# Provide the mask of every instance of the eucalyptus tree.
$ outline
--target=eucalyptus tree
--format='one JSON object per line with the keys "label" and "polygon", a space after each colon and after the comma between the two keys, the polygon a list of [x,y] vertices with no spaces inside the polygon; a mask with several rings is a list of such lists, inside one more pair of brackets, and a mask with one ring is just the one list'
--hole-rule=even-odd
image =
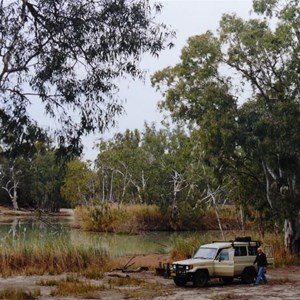
{"label": "eucalyptus tree", "polygon": [[7,161],[6,162],[6,163],[2,161],[1,165],[0,178],[1,188],[6,192],[10,199],[14,209],[17,210],[19,209],[18,198],[18,191],[20,184],[22,170],[18,169],[15,162],[12,166],[8,166]]}
{"label": "eucalyptus tree", "polygon": [[160,157],[165,154],[166,140],[166,135],[161,131],[156,130],[154,125],[150,126],[146,123],[144,131],[135,130],[131,131],[127,130],[123,133],[118,133],[111,139],[107,141],[101,141],[99,145],[99,154],[97,158],[97,170],[102,182],[102,198],[107,200],[121,203],[125,202],[140,203],[157,203],[161,191],[162,177],[160,165]]}
{"label": "eucalyptus tree", "polygon": [[258,209],[263,208],[273,212],[273,220],[284,225],[286,250],[290,253],[300,252],[299,199],[299,143],[300,109],[299,96],[300,80],[299,76],[300,64],[299,54],[300,40],[300,6],[298,0],[285,1],[277,0],[253,0],[253,9],[258,14],[256,19],[243,20],[234,14],[222,16],[217,34],[207,33],[189,38],[187,47],[182,50],[181,63],[158,72],[152,77],[153,84],[162,89],[165,97],[159,106],[163,109],[170,110],[173,120],[185,120],[193,131],[197,131],[203,166],[211,166],[214,171],[210,182],[219,177],[217,187],[231,177],[240,184],[234,186],[239,189],[239,195],[231,194],[245,203],[250,201],[246,199],[253,191],[257,198],[251,197],[252,205]]}
{"label": "eucalyptus tree", "polygon": [[[45,114],[44,118],[54,119],[60,126],[53,131],[59,147],[70,146],[66,150],[77,150],[76,153],[80,152],[82,147],[80,140],[83,135],[97,130],[102,131],[114,123],[114,117],[124,111],[116,93],[118,89],[115,79],[126,76],[141,77],[143,73],[139,66],[139,60],[145,52],[157,57],[161,50],[172,45],[171,40],[173,33],[163,24],[156,21],[156,16],[163,6],[156,4],[151,7],[148,0],[66,0],[6,0],[0,0],[0,124],[13,134],[14,131],[25,132],[27,128],[41,121],[41,114]],[[38,110],[38,116],[31,110],[34,105]]]}
{"label": "eucalyptus tree", "polygon": [[[263,16],[263,19],[254,19],[246,22],[233,16],[224,16],[221,25],[221,40],[229,47],[225,59],[228,65],[239,73],[245,82],[250,83],[253,91],[253,105],[247,104],[247,109],[242,110],[241,119],[242,131],[250,136],[250,140],[244,139],[241,143],[247,156],[260,164],[260,171],[263,175],[264,193],[266,201],[271,209],[284,220],[285,239],[286,251],[291,252],[300,252],[300,234],[299,213],[300,209],[299,194],[299,165],[300,135],[298,130],[300,119],[300,82],[299,75],[300,61],[299,57],[300,41],[300,6],[299,1],[253,1],[255,11]],[[272,23],[272,15],[277,22],[276,26]]]}
{"label": "eucalyptus tree", "polygon": [[[185,123],[190,135],[189,158],[185,162],[191,190],[190,197],[194,194],[193,207],[202,205],[201,201],[210,199],[209,203],[216,203],[212,207],[217,208],[215,192],[225,185],[223,175],[226,171],[231,157],[235,149],[235,119],[237,108],[236,98],[230,94],[230,81],[220,73],[219,67],[222,57],[219,40],[210,32],[189,38],[188,45],[182,51],[181,62],[172,68],[167,68],[156,73],[152,78],[152,83],[165,94],[165,99],[160,104],[160,108],[170,111],[174,121]],[[221,197],[219,192],[217,197]]]}
{"label": "eucalyptus tree", "polygon": [[109,197],[105,198],[112,200],[112,193],[118,202],[140,202],[150,204],[156,203],[160,206],[169,205],[170,200],[174,194],[173,184],[171,180],[177,169],[174,163],[176,159],[170,159],[175,153],[175,146],[171,150],[170,143],[170,134],[167,129],[156,129],[155,124],[149,125],[146,122],[142,131],[136,130],[133,131],[127,130],[123,133],[118,133],[110,141],[102,141],[99,148],[100,152],[97,159],[97,168],[100,176],[106,180],[106,186],[109,186]]}
{"label": "eucalyptus tree", "polygon": [[141,193],[140,187],[137,183],[135,175],[137,168],[140,168],[139,153],[140,133],[137,129],[133,131],[127,130],[123,133],[116,133],[113,138],[107,141],[100,141],[99,146],[99,152],[96,162],[96,168],[99,176],[102,182],[102,199],[108,201],[121,203],[130,201],[135,202],[136,195],[138,197],[140,202],[144,202]]}
{"label": "eucalyptus tree", "polygon": [[1,190],[6,192],[1,195],[1,202],[3,203],[7,197],[10,201],[14,209],[18,209],[26,207],[32,207],[31,187],[33,183],[31,170],[31,162],[28,158],[20,156],[13,159],[0,156],[0,178]]}
{"label": "eucalyptus tree", "polygon": [[69,162],[67,164],[64,178],[62,180],[61,184],[57,190],[61,192],[59,193],[74,207],[78,205],[92,205],[95,200],[99,197],[99,191],[97,178],[95,173],[87,163],[77,159]]}

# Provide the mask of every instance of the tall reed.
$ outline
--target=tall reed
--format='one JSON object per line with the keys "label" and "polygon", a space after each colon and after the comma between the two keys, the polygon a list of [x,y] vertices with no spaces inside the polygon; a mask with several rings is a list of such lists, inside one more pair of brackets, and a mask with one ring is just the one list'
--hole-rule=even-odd
{"label": "tall reed", "polygon": [[51,274],[59,274],[65,272],[77,272],[85,270],[94,266],[103,266],[108,259],[108,256],[104,250],[100,248],[89,246],[88,247],[82,244],[72,244],[58,239],[54,244],[51,240],[47,242],[38,242],[34,244],[25,244],[21,242],[16,244],[12,247],[10,244],[2,243],[0,246],[0,272],[2,275],[23,274],[42,274],[46,273]]}
{"label": "tall reed", "polygon": [[205,228],[205,224],[203,224],[202,219],[203,213],[200,209],[196,210],[188,209],[182,205],[179,210],[178,214],[173,215],[170,208],[163,212],[157,205],[136,204],[124,205],[110,204],[104,203],[96,206],[82,207],[76,207],[75,213],[76,223],[85,230],[92,231],[128,233],[132,233],[134,234],[143,231],[156,231],[179,230],[197,230]]}
{"label": "tall reed", "polygon": [[165,215],[162,214],[157,206],[153,205],[108,205],[105,204],[91,207],[84,207],[76,208],[75,213],[77,219],[81,220],[81,225],[85,231],[93,231],[127,233],[135,234],[147,230],[166,230],[170,229],[169,222]]}

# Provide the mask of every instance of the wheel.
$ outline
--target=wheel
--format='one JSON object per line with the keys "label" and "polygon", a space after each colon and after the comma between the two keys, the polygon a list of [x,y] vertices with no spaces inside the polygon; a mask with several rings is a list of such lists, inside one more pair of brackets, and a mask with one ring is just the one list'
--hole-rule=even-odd
{"label": "wheel", "polygon": [[248,284],[253,283],[255,278],[255,269],[253,268],[245,268],[241,276],[242,280],[243,283]]}
{"label": "wheel", "polygon": [[233,277],[223,277],[222,279],[225,284],[229,284],[233,282]]}
{"label": "wheel", "polygon": [[182,287],[186,285],[187,281],[184,279],[174,278],[174,283],[178,286]]}
{"label": "wheel", "polygon": [[203,270],[200,270],[196,272],[193,279],[193,285],[196,287],[202,287],[206,286],[206,285],[208,281],[208,275],[207,271]]}

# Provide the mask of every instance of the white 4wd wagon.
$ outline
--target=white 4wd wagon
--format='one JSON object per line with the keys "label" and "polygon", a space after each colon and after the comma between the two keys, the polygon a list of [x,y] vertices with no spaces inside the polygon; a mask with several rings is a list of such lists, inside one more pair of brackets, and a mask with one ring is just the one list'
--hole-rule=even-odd
{"label": "white 4wd wagon", "polygon": [[[173,262],[170,268],[170,274],[176,285],[183,286],[188,282],[192,282],[194,286],[201,287],[205,286],[210,278],[222,278],[225,283],[230,283],[235,278],[240,278],[242,282],[248,284],[253,282],[257,271],[256,267],[253,263],[257,253],[257,248],[262,246],[260,241],[252,241],[250,237],[241,237],[232,241],[218,242],[213,242],[210,244],[202,245],[196,253],[193,258],[185,260]],[[273,264],[273,251],[269,248],[266,253],[267,255],[268,264]]]}

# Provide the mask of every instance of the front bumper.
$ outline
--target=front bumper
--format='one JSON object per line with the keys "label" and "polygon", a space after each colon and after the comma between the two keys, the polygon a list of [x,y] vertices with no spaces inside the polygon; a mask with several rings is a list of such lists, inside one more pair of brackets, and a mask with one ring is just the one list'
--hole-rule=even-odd
{"label": "front bumper", "polygon": [[181,279],[187,281],[192,281],[193,279],[193,277],[194,273],[190,272],[189,272],[185,270],[175,269],[177,270],[171,269],[170,271],[170,275],[173,279],[177,278],[175,279]]}

